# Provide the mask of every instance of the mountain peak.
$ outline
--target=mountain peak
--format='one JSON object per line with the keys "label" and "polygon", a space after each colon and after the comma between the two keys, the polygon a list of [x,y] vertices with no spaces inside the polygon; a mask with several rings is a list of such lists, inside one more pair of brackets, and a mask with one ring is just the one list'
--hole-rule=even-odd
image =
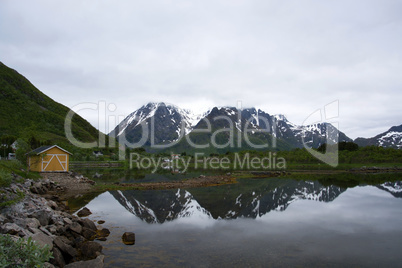
{"label": "mountain peak", "polygon": [[395,126],[391,127],[388,131],[382,133],[374,137],[366,139],[367,138],[357,138],[354,142],[358,144],[360,146],[367,146],[372,145],[376,146],[389,147],[397,149],[402,149],[402,125],[398,125],[400,126]]}
{"label": "mountain peak", "polygon": [[275,119],[279,121],[279,120],[282,121],[289,122],[286,117],[282,114],[277,114],[273,116],[275,117]]}

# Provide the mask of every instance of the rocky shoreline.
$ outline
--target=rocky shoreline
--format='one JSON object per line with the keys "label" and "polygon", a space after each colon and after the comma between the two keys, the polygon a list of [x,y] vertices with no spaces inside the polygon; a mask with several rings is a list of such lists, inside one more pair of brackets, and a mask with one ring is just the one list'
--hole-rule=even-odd
{"label": "rocky shoreline", "polygon": [[[102,253],[102,245],[94,240],[105,240],[110,232],[105,228],[103,228],[83,215],[82,218],[68,213],[69,208],[59,201],[59,196],[50,194],[58,192],[64,193],[71,191],[66,191],[66,187],[48,178],[53,176],[63,180],[69,179],[69,183],[75,184],[80,181],[78,185],[81,191],[87,189],[91,188],[92,181],[87,179],[78,177],[71,173],[47,175],[41,181],[26,180],[22,183],[14,182],[8,187],[1,188],[1,200],[17,200],[15,203],[0,209],[0,234],[8,234],[16,237],[31,238],[41,246],[48,245],[53,255],[45,267],[104,267],[104,256]],[[15,181],[23,181],[23,179],[15,177]],[[44,197],[45,193],[47,198]]]}

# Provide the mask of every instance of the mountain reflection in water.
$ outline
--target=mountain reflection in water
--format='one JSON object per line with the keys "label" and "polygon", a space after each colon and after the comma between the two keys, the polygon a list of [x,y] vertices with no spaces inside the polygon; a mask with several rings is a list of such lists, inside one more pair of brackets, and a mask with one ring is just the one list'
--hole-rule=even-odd
{"label": "mountain reflection in water", "polygon": [[[280,179],[245,179],[236,184],[214,187],[170,190],[138,191],[112,191],[101,194],[86,205],[94,213],[89,217],[94,220],[106,220],[104,226],[112,231],[106,242],[100,242],[104,247],[106,267],[126,267],[141,266],[175,267],[179,266],[194,267],[287,267],[291,266],[374,267],[398,267],[402,261],[400,253],[402,236],[402,195],[402,183],[398,181],[371,186],[359,186],[351,188],[344,188],[333,185],[323,185],[317,181],[312,182]],[[124,246],[121,241],[121,235],[126,231],[136,232],[136,242],[134,246]]]}
{"label": "mountain reflection in water", "polygon": [[148,223],[162,223],[184,217],[188,217],[194,215],[219,219],[253,218],[260,217],[273,210],[279,211],[283,211],[292,203],[298,200],[313,200],[323,202],[329,202],[333,200],[346,190],[346,189],[335,186],[322,186],[318,181],[312,182],[276,179],[262,181],[253,187],[247,187],[250,180],[244,181],[239,188],[239,185],[224,187],[193,189],[186,190],[182,189],[175,190],[145,191],[137,191],[133,190],[121,191],[112,191],[110,192],[119,203],[130,212]]}

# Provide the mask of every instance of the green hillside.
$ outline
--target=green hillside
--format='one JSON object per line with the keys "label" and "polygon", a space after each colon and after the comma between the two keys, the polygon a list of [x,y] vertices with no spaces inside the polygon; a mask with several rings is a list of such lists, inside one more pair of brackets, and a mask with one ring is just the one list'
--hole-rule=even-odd
{"label": "green hillside", "polygon": [[[1,62],[0,64],[0,136],[9,135],[27,139],[33,136],[39,140],[46,141],[50,141],[54,143],[67,143],[64,130],[64,125],[65,117],[70,109],[63,105],[54,101],[40,91],[23,76],[16,71],[8,67]],[[73,124],[72,128],[74,136],[81,141],[87,142],[96,140],[98,135],[98,131],[84,119],[78,115],[73,116]]]}

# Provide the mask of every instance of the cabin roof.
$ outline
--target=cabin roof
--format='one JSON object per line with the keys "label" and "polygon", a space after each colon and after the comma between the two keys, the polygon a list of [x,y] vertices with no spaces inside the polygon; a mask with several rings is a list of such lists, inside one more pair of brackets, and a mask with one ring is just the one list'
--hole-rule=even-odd
{"label": "cabin roof", "polygon": [[42,146],[33,150],[27,154],[36,153],[34,154],[38,155],[51,149],[55,147],[56,147],[61,150],[71,155],[73,154],[64,149],[56,145],[48,145],[46,146]]}

